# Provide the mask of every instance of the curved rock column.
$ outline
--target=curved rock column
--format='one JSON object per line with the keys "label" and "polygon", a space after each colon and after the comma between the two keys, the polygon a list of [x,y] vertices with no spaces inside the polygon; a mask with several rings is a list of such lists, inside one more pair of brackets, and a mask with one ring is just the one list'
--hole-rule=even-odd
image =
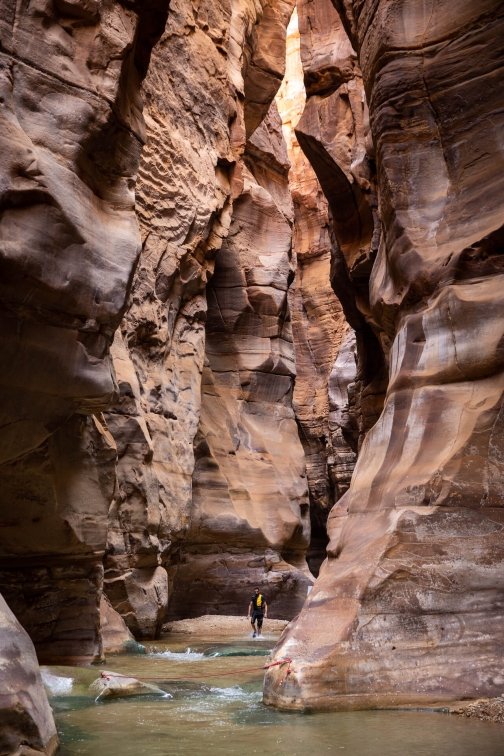
{"label": "curved rock column", "polygon": [[504,16],[501,3],[464,1],[456,6],[442,0],[427,5],[416,0],[337,3],[360,59],[368,98],[377,163],[383,237],[370,281],[372,317],[394,341],[390,361],[390,379],[384,411],[365,439],[349,492],[330,515],[328,559],[299,619],[283,639],[275,655],[293,657],[292,675],[281,689],[276,672],[267,673],[265,701],[290,708],[363,708],[499,695],[503,685],[501,616],[504,597],[504,543],[502,402],[504,387],[502,295],[504,159],[501,144],[504,117],[502,109]]}

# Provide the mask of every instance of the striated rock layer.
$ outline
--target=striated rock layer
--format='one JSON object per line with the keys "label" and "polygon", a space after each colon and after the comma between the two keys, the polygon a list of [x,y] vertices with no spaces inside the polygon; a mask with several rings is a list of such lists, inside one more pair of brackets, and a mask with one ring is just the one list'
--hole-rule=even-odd
{"label": "striated rock layer", "polygon": [[[310,499],[311,537],[308,562],[315,575],[325,557],[327,516],[332,506],[348,488],[356,456],[344,435],[345,429],[337,404],[339,398],[330,384],[342,379],[337,360],[343,342],[351,344],[355,337],[349,329],[340,303],[331,286],[331,254],[334,243],[327,201],[313,169],[300,147],[295,131],[304,109],[306,99],[297,12],[295,11],[288,26],[286,74],[277,98],[290,162],[289,184],[294,206],[293,248],[296,261],[295,291],[292,308],[293,330],[296,365],[296,376],[293,401],[305,455]],[[355,377],[355,360],[350,346],[348,367],[354,366],[345,375],[346,384],[353,384]]]}
{"label": "striated rock layer", "polygon": [[216,256],[214,274],[208,288],[208,315],[206,329],[206,361],[203,373],[201,421],[195,443],[196,464],[194,478],[192,521],[176,573],[175,592],[169,606],[169,618],[216,613],[245,613],[251,591],[258,584],[266,594],[272,616],[290,618],[300,610],[312,581],[305,560],[310,528],[304,457],[292,408],[292,394],[295,365],[290,313],[291,285],[295,273],[292,257],[292,204],[287,181],[288,161],[276,104],[272,104],[267,118],[248,141],[241,169],[241,192],[234,202],[230,233]]}
{"label": "striated rock layer", "polygon": [[[138,638],[159,634],[179,561],[179,549],[200,502],[193,502],[194,441],[201,411],[201,376],[205,353],[206,287],[232,219],[232,204],[247,206],[245,181],[252,181],[257,208],[251,223],[262,223],[261,204],[283,202],[285,171],[262,164],[255,179],[243,161],[246,140],[265,117],[285,71],[285,32],[294,0],[241,0],[202,4],[184,0],[162,0],[136,4],[80,2],[28,3],[22,14],[7,0],[2,5],[0,70],[2,130],[0,247],[1,283],[3,418],[0,423],[0,478],[3,484],[0,519],[0,570],[4,594],[46,662],[102,657],[99,607],[103,585],[114,608]],[[279,490],[285,502],[271,528],[266,510],[261,514],[264,534],[251,515],[259,555],[267,552],[289,586],[285,610],[290,616],[300,608],[306,589],[304,554],[307,541],[304,464],[288,396],[294,372],[291,340],[282,337],[292,270],[283,264],[277,298],[276,279],[264,296],[249,283],[266,323],[261,338],[272,358],[255,353],[258,383],[270,374],[273,387],[261,411],[274,426],[270,411],[284,416],[282,440],[292,457],[292,465],[276,452],[269,474],[270,506]],[[279,227],[281,255],[289,257],[291,228],[281,208]],[[274,255],[264,266],[268,278],[278,259]],[[258,429],[257,453],[264,441]],[[296,566],[284,561],[291,552]],[[238,328],[237,356],[242,347]],[[138,170],[142,146],[148,142]]]}
{"label": "striated rock layer", "polygon": [[46,660],[94,659],[102,656],[99,615],[109,508],[115,489],[116,446],[100,413],[117,399],[117,386],[110,356],[110,343],[124,313],[141,245],[134,207],[134,183],[145,135],[139,92],[153,46],[163,31],[169,0],[157,0],[125,6],[111,0],[20,4],[3,0],[0,9],[1,156],[0,161],[0,295],[2,386],[0,429],[0,572],[4,596]]}
{"label": "striated rock layer", "polygon": [[[277,672],[266,675],[265,701],[290,708],[361,708],[499,695],[503,685],[501,616],[504,599],[504,544],[502,404],[504,381],[501,347],[504,331],[502,318],[504,157],[500,144],[503,127],[502,4],[494,1],[457,3],[457,13],[443,0],[427,5],[416,0],[335,2],[362,65],[376,155],[382,238],[369,283],[369,311],[357,297],[357,303],[373,328],[393,341],[390,358],[390,377],[383,414],[365,437],[350,489],[330,515],[328,558],[298,620],[286,632],[275,655],[293,657],[292,673],[281,689]],[[335,229],[348,266],[351,257],[335,216]],[[332,189],[324,187],[330,202]]]}
{"label": "striated rock layer", "polygon": [[[300,610],[310,581],[304,557],[309,539],[309,520],[303,455],[291,406],[294,366],[288,297],[294,269],[291,261],[292,211],[287,185],[287,160],[277,117],[270,114],[267,126],[260,126],[280,85],[285,67],[285,32],[294,1],[197,3],[181,0],[172,4],[165,32],[154,52],[144,85],[147,144],[140,166],[137,199],[143,246],[128,312],[112,349],[121,400],[106,416],[118,449],[118,487],[110,512],[105,571],[106,594],[137,638],[157,635],[168,607],[170,619],[212,611],[242,612],[251,587],[263,582],[284,597],[275,609],[289,618]],[[201,477],[207,455],[220,469],[217,495],[210,477]]]}

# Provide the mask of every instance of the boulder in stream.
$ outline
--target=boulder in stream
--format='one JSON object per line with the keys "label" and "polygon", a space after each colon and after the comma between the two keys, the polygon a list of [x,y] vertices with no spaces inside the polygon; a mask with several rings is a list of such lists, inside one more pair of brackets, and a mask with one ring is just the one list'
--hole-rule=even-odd
{"label": "boulder in stream", "polygon": [[58,748],[58,739],[53,718],[43,685],[33,643],[0,595],[0,678],[2,682],[0,693],[0,754],[7,756],[35,756],[40,755],[53,756]]}
{"label": "boulder in stream", "polygon": [[104,653],[108,654],[125,653],[123,652],[143,654],[146,653],[144,646],[136,641],[131,633],[122,617],[112,606],[108,598],[102,593],[100,605],[100,619]]}
{"label": "boulder in stream", "polygon": [[136,678],[119,675],[120,673],[103,671],[101,677],[97,679],[90,685],[90,689],[98,694],[97,697],[102,698],[121,697],[141,695],[154,693],[166,697],[173,697],[169,694],[156,686],[146,682],[142,682]]}

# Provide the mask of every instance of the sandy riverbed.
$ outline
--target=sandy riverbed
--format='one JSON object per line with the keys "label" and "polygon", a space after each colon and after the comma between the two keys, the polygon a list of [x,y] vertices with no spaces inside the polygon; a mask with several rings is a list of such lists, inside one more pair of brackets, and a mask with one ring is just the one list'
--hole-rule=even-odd
{"label": "sandy riverbed", "polygon": [[[222,636],[243,638],[243,636],[251,633],[251,625],[246,616],[205,615],[197,618],[180,620],[168,623],[163,626],[163,633],[172,635],[177,634],[218,637]],[[288,624],[287,620],[265,619],[263,625],[263,633],[266,638],[274,634],[279,636]]]}

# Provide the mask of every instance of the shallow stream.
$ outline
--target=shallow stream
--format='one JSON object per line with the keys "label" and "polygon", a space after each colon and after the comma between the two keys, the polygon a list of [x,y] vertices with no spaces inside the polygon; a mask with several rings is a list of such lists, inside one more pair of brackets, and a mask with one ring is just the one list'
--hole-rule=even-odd
{"label": "shallow stream", "polygon": [[176,639],[156,642],[145,655],[124,655],[113,657],[98,667],[44,667],[43,675],[55,714],[64,756],[208,756],[266,754],[270,756],[295,756],[348,753],[352,756],[504,756],[504,728],[500,725],[468,720],[454,715],[397,711],[305,714],[272,710],[261,703],[263,672],[258,671],[205,679],[172,681],[150,680],[159,690],[141,696],[102,700],[89,687],[103,669],[120,674],[155,678],[218,674],[262,666],[276,640],[212,641],[177,635]]}

